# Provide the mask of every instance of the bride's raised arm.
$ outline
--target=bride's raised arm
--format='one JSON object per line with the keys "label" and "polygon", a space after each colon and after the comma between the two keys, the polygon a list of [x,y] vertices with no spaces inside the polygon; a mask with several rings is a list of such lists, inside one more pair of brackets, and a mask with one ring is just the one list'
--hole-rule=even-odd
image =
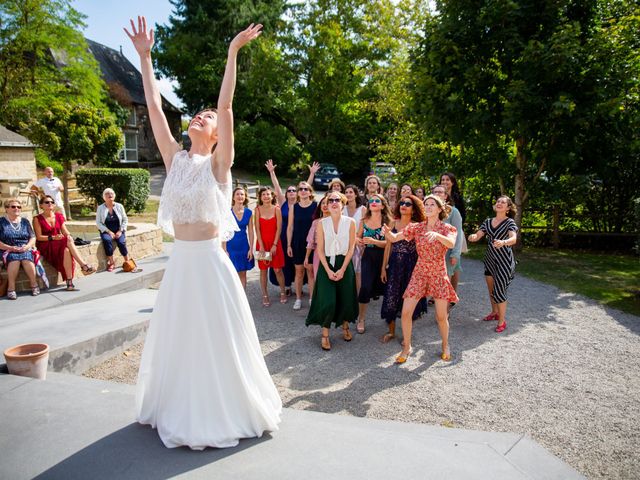
{"label": "bride's raised arm", "polygon": [[218,139],[214,157],[213,172],[218,181],[225,183],[234,158],[234,144],[232,103],[236,84],[237,54],[240,49],[261,34],[262,24],[251,24],[248,28],[239,33],[230,43],[224,75],[218,99],[217,126]]}

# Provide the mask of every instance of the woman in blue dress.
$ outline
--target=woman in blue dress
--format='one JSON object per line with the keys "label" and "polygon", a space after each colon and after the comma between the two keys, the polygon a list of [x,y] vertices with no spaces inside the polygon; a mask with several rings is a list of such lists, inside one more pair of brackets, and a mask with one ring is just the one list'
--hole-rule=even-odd
{"label": "woman in blue dress", "polygon": [[[381,315],[385,320],[388,326],[388,332],[381,338],[382,342],[386,343],[395,338],[396,319],[401,317],[404,293],[408,285],[418,258],[415,242],[403,240],[395,243],[387,242],[385,249],[381,273],[381,279],[386,285],[381,311]],[[411,223],[419,223],[425,221],[426,217],[422,201],[414,195],[404,195],[397,204],[394,213],[395,220],[391,223],[393,233],[401,231]],[[426,311],[426,302],[423,298],[416,306],[413,315],[414,320]]]}
{"label": "woman in blue dress", "polygon": [[232,210],[240,231],[235,232],[234,236],[226,244],[225,248],[237,272],[244,289],[246,290],[246,272],[254,268],[254,263],[253,252],[251,247],[254,243],[254,232],[252,212],[247,206],[249,202],[246,190],[242,187],[237,187],[233,190],[232,197],[233,201]]}

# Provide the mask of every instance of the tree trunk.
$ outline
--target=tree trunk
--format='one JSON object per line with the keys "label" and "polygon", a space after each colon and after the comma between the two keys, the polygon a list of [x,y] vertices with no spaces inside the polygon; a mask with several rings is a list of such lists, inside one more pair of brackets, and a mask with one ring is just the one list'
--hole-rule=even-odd
{"label": "tree trunk", "polygon": [[522,250],[522,239],[521,228],[524,208],[527,199],[526,182],[526,174],[527,158],[524,151],[525,141],[523,137],[516,138],[516,164],[515,187],[515,195],[514,202],[517,208],[516,214],[514,218],[516,224],[518,228],[518,233],[517,237],[516,250]]}

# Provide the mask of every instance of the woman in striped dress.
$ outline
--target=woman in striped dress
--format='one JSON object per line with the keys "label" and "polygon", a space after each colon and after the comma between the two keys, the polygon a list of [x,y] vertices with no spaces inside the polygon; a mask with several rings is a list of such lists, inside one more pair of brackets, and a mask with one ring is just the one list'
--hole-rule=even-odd
{"label": "woman in striped dress", "polygon": [[481,225],[477,232],[469,236],[469,241],[475,242],[487,235],[487,248],[484,258],[485,277],[490,297],[492,309],[491,313],[484,317],[485,321],[497,320],[498,324],[494,331],[501,334],[506,328],[507,290],[514,277],[515,269],[515,261],[512,249],[517,240],[517,227],[513,218],[517,210],[512,200],[507,196],[500,196],[493,207],[496,213],[496,217],[486,219]]}

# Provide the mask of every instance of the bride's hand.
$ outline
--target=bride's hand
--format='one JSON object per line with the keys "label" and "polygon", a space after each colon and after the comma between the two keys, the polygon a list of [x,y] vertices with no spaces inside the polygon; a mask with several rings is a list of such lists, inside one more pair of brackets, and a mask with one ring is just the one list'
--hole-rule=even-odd
{"label": "bride's hand", "polygon": [[130,20],[132,32],[131,34],[125,27],[123,29],[132,42],[138,54],[142,56],[150,52],[152,47],[154,44],[154,32],[152,28],[147,32],[146,18],[143,16],[138,16],[138,28],[136,29],[133,19]]}
{"label": "bride's hand", "polygon": [[231,41],[230,48],[238,50],[259,36],[262,32],[262,24],[252,24],[248,28],[244,30],[237,34],[235,38]]}

